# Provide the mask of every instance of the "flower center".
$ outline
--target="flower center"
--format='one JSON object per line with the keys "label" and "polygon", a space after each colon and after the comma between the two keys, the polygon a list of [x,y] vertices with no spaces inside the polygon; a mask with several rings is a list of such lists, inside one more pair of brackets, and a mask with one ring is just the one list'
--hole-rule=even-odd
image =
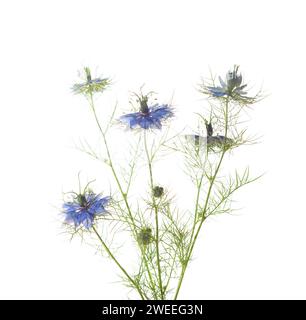
{"label": "flower center", "polygon": [[213,132],[213,128],[211,122],[209,124],[208,121],[205,122],[207,132],[207,136],[212,136]]}
{"label": "flower center", "polygon": [[92,79],[90,69],[87,67],[85,67],[85,71],[88,84],[89,83],[90,83]]}
{"label": "flower center", "polygon": [[142,97],[144,98],[140,100],[140,112],[144,114],[148,114],[149,112],[148,103],[147,105],[148,98],[146,97]]}
{"label": "flower center", "polygon": [[86,208],[88,205],[88,203],[85,196],[83,194],[79,194],[77,197],[77,199],[81,207]]}

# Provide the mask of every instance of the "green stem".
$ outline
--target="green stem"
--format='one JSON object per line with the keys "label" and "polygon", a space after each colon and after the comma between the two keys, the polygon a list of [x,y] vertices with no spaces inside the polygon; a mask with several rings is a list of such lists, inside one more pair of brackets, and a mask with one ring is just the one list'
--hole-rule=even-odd
{"label": "green stem", "polygon": [[[205,202],[203,211],[203,215],[201,220],[194,237],[189,248],[186,261],[182,268],[176,292],[174,298],[174,300],[176,300],[178,296],[184,277],[188,264],[190,261],[191,256],[197,239],[199,235],[200,231],[205,220],[205,215],[214,183],[218,173],[221,167],[222,161],[223,163],[224,156],[227,150],[224,147],[216,169],[214,174],[210,181],[210,183]],[[225,139],[226,139],[228,132],[228,113],[229,101],[227,97],[225,104]]]}
{"label": "green stem", "polygon": [[170,271],[167,282],[165,286],[164,292],[166,292],[169,286],[171,280],[175,265],[178,249],[178,247],[175,251],[175,252],[172,263]]}
{"label": "green stem", "polygon": [[110,168],[114,177],[125,204],[126,207],[133,227],[132,229],[135,239],[137,239],[137,235],[135,227],[135,221],[131,211],[131,209],[127,200],[127,195],[123,190],[123,189],[119,180],[113,164],[110,152],[106,138],[105,134],[101,126],[98,118],[96,112],[93,100],[93,96],[94,95],[90,94],[90,98],[89,100],[90,104],[95,120],[100,132],[103,139],[103,140],[107,154]]}
{"label": "green stem", "polygon": [[[191,234],[190,239],[193,239],[197,222],[198,212],[199,204],[201,189],[203,181],[204,176],[204,172],[202,172],[200,180],[198,184],[197,185],[197,189],[196,202],[194,216],[194,220]],[[188,252],[190,248],[190,246],[187,251]]]}
{"label": "green stem", "polygon": [[138,155],[138,152],[141,139],[141,136],[139,136],[139,139],[137,144],[135,153],[133,159],[130,171],[130,174],[128,180],[125,194],[127,195],[130,189],[131,184],[134,173],[135,168]]}
{"label": "green stem", "polygon": [[[118,187],[121,195],[123,199],[128,212],[129,217],[131,221],[133,235],[136,241],[137,241],[137,234],[135,220],[132,214],[132,212],[129,204],[127,200],[127,193],[128,193],[131,181],[129,180],[128,186],[126,192],[124,192],[113,164],[110,152],[106,138],[105,133],[106,131],[103,131],[96,113],[95,107],[92,94],[90,94],[89,99],[90,106],[92,110],[95,120],[101,134],[105,147],[107,154],[108,159],[111,170]],[[147,263],[145,263],[149,276],[151,278],[151,274]],[[113,113],[112,116],[113,118]]]}
{"label": "green stem", "polygon": [[164,293],[162,281],[161,270],[160,256],[159,247],[159,226],[158,211],[158,207],[155,200],[153,193],[154,184],[153,179],[153,174],[151,157],[150,157],[148,149],[146,135],[146,131],[144,131],[144,143],[145,151],[147,158],[149,171],[150,185],[150,191],[152,196],[152,200],[155,216],[155,226],[156,230],[155,235],[155,241],[156,251],[157,261],[158,277],[161,299],[164,299]]}
{"label": "green stem", "polygon": [[157,296],[155,288],[155,286],[152,276],[149,265],[148,266],[148,262],[144,251],[146,249],[142,249],[142,255],[145,265],[146,268],[148,273],[149,279],[153,294],[154,299],[157,300]]}
{"label": "green stem", "polygon": [[148,299],[147,298],[144,293],[143,294],[138,284],[132,278],[128,273],[122,266],[112,253],[97,231],[95,227],[93,226],[92,228],[102,245],[108,254],[115,263],[127,278],[131,284],[135,287],[139,294],[142,300]]}

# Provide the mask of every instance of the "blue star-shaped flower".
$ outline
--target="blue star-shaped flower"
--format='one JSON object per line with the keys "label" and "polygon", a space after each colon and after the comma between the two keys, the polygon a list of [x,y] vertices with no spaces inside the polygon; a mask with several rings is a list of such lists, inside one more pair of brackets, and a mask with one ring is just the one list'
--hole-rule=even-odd
{"label": "blue star-shaped flower", "polygon": [[205,137],[195,134],[186,135],[186,138],[194,143],[195,146],[198,147],[205,145],[209,148],[220,147],[228,147],[232,145],[233,145],[234,141],[231,139],[222,135],[213,135],[213,128],[211,122],[206,121],[205,119],[205,123],[207,134],[207,136]]}
{"label": "blue star-shaped flower", "polygon": [[89,191],[82,194],[75,195],[72,201],[65,202],[63,205],[63,212],[65,215],[65,222],[70,224],[74,224],[76,228],[81,225],[88,229],[93,225],[95,217],[99,215],[103,214],[107,212],[105,206],[110,202],[110,196],[103,197],[99,194],[97,195],[92,192],[93,191]]}
{"label": "blue star-shaped flower", "polygon": [[101,92],[105,90],[108,85],[109,87],[110,81],[108,78],[96,78],[92,79],[90,69],[87,67],[84,68],[86,79],[86,81],[82,83],[74,84],[72,88],[72,91],[77,94],[88,94],[96,92]]}
{"label": "blue star-shaped flower", "polygon": [[133,128],[139,127],[143,129],[162,129],[162,120],[165,120],[175,115],[174,114],[172,108],[167,104],[161,104],[163,105],[156,104],[149,107],[147,103],[149,98],[146,96],[142,96],[139,98],[140,106],[140,111],[138,112],[126,114],[120,117],[119,120],[122,123],[126,124],[130,129],[135,129]]}
{"label": "blue star-shaped flower", "polygon": [[247,86],[246,84],[242,85],[241,86],[242,80],[242,76],[238,72],[239,66],[234,66],[233,71],[229,71],[226,76],[226,80],[224,81],[219,75],[220,86],[208,86],[206,87],[207,93],[211,94],[214,97],[218,97],[229,96],[234,98],[235,96],[238,97],[242,97],[242,96],[247,94],[248,93],[242,90]]}

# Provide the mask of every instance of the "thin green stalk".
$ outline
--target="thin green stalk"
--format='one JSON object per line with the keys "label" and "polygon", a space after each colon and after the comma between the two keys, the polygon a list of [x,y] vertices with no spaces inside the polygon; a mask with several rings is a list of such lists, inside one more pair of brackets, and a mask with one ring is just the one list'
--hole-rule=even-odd
{"label": "thin green stalk", "polygon": [[133,159],[130,171],[130,173],[127,185],[125,194],[127,195],[129,191],[131,185],[132,179],[134,173],[135,165],[136,167],[136,162],[138,154],[139,147],[141,138],[141,136],[139,136],[139,138],[136,149]]}
{"label": "thin green stalk", "polygon": [[155,286],[152,276],[148,263],[147,259],[145,255],[144,249],[142,249],[142,255],[144,263],[148,273],[149,279],[153,294],[154,299],[157,300],[157,294],[155,288]]}
{"label": "thin green stalk", "polygon": [[[174,298],[174,300],[176,300],[178,296],[186,270],[192,254],[195,244],[200,232],[202,226],[205,220],[205,212],[206,212],[210,197],[215,180],[220,169],[224,158],[224,156],[227,150],[224,148],[222,152],[221,156],[214,174],[210,181],[210,183],[205,202],[203,210],[203,215],[194,237],[192,241],[190,246],[185,264],[186,265],[183,265],[177,288]],[[225,104],[225,139],[226,139],[228,132],[228,113],[229,101],[227,97]]]}
{"label": "thin green stalk", "polygon": [[123,189],[119,180],[113,164],[110,152],[107,141],[105,135],[105,134],[101,126],[98,118],[96,112],[93,100],[93,96],[94,95],[90,94],[90,100],[89,98],[90,106],[94,115],[95,120],[101,134],[106,150],[110,167],[118,187],[120,192],[122,196],[126,207],[133,226],[133,232],[135,239],[137,238],[137,234],[135,228],[135,222],[129,204],[127,200],[127,195],[123,190]]}
{"label": "thin green stalk", "polygon": [[[95,120],[100,132],[103,139],[103,140],[107,154],[110,168],[114,177],[118,187],[123,199],[128,212],[129,217],[131,221],[132,227],[132,231],[135,239],[137,240],[137,234],[135,220],[132,214],[130,206],[127,200],[127,193],[129,189],[130,185],[130,180],[126,192],[124,192],[116,172],[113,164],[110,152],[106,138],[105,133],[102,128],[96,113],[95,107],[92,94],[90,94],[89,99],[90,106],[92,110]],[[150,277],[152,276],[151,275],[149,267],[147,263],[145,263],[149,276]],[[113,113],[112,116],[113,118]]]}
{"label": "thin green stalk", "polygon": [[145,295],[141,290],[139,286],[135,281],[122,266],[112,253],[97,231],[95,227],[93,225],[93,230],[104,248],[108,254],[119,268],[127,278],[131,284],[135,287],[140,296],[142,300],[148,299]]}
{"label": "thin green stalk", "polygon": [[[194,219],[193,226],[191,234],[190,239],[193,239],[193,235],[194,235],[197,222],[198,212],[199,204],[201,189],[203,181],[204,176],[204,172],[202,172],[200,180],[197,186],[196,204],[195,206]],[[187,252],[188,252],[190,248],[188,248]]]}
{"label": "thin green stalk", "polygon": [[146,135],[146,131],[144,131],[144,143],[145,151],[147,158],[148,166],[149,170],[150,186],[154,211],[155,215],[155,226],[156,230],[155,235],[155,242],[157,259],[158,279],[161,297],[162,300],[164,298],[164,294],[162,281],[161,270],[160,256],[159,247],[159,226],[158,211],[158,207],[155,200],[153,193],[154,184],[153,181],[153,174],[151,157],[150,157],[148,149]]}
{"label": "thin green stalk", "polygon": [[167,282],[165,286],[164,292],[166,292],[169,286],[171,280],[175,265],[178,249],[178,247],[175,251],[175,252],[172,263],[170,271]]}

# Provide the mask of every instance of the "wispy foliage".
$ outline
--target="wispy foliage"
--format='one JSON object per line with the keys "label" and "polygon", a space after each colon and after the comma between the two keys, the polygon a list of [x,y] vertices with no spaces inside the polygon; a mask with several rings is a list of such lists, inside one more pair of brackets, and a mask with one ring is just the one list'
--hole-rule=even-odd
{"label": "wispy foliage", "polygon": [[[73,194],[72,200],[64,202],[62,213],[65,217],[64,227],[71,236],[92,237],[97,240],[99,250],[112,260],[121,272],[123,284],[136,291],[141,299],[177,299],[204,222],[211,216],[226,213],[231,213],[234,209],[232,205],[234,193],[243,187],[257,180],[260,177],[252,177],[248,167],[241,171],[225,172],[224,163],[232,160],[227,156],[239,151],[241,146],[255,143],[257,139],[251,138],[241,116],[248,106],[262,99],[261,91],[251,96],[237,65],[227,73],[225,78],[220,77],[217,85],[213,77],[200,85],[199,91],[207,97],[208,111],[197,114],[200,129],[190,134],[175,133],[170,135],[169,123],[175,114],[175,108],[169,103],[150,103],[152,92],[135,94],[138,110],[117,116],[118,109],[116,104],[106,125],[102,126],[96,111],[94,95],[105,90],[111,84],[108,78],[92,78],[90,68],[84,68],[84,82],[73,85],[73,91],[86,97],[101,139],[103,147],[98,153],[85,139],[76,147],[96,160],[102,161],[113,176],[113,192],[102,197],[102,192],[97,193],[86,187]],[[194,194],[194,203],[187,211],[176,204],[175,187],[160,185],[156,178],[156,162],[171,154],[184,160],[183,172],[192,182]],[[126,162],[118,163],[111,150],[112,138],[109,131],[120,123],[125,124],[127,128],[135,133],[122,142],[122,149],[128,149]],[[126,246],[129,251],[133,248],[133,266],[122,263]],[[135,185],[139,196],[132,195],[131,190]],[[138,175],[143,182],[141,186],[136,185]]]}

